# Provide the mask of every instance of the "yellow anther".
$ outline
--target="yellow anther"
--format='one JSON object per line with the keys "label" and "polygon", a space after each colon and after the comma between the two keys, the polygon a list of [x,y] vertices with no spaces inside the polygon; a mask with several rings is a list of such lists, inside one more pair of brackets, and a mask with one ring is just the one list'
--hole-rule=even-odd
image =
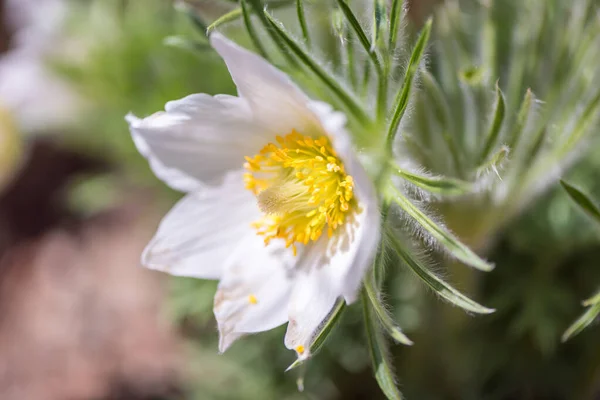
{"label": "yellow anther", "polygon": [[316,138],[301,135],[294,130],[287,135],[276,137],[275,143],[268,143],[254,157],[247,157],[245,166],[248,171],[244,176],[245,187],[255,194],[264,216],[252,225],[263,238],[266,246],[273,239],[282,239],[296,256],[297,252],[296,243],[307,244],[318,239],[325,230],[330,238],[336,229],[345,222],[347,216],[360,209],[353,195],[353,178],[346,174],[343,163],[337,156],[327,136]]}
{"label": "yellow anther", "polygon": [[305,347],[302,345],[298,345],[295,349],[298,354],[301,355],[305,352]]}
{"label": "yellow anther", "polygon": [[256,305],[258,302],[258,300],[255,295],[251,294],[248,297],[248,302],[253,305]]}

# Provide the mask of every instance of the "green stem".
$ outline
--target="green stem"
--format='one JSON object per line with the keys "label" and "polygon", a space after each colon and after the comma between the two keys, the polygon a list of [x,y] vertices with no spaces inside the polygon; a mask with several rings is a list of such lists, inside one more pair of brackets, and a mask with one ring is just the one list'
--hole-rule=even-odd
{"label": "green stem", "polygon": [[296,8],[297,16],[302,32],[304,41],[307,47],[310,47],[310,40],[309,33],[306,21],[304,9],[303,0],[296,0]]}
{"label": "green stem", "polygon": [[267,53],[252,24],[250,12],[248,5],[247,0],[240,0],[240,5],[242,10],[244,25],[253,44],[263,58],[269,61],[269,57]]}

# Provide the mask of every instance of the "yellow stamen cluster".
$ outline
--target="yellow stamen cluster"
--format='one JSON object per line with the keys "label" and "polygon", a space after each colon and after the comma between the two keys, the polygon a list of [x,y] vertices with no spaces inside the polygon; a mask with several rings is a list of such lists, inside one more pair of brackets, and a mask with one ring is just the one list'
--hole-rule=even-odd
{"label": "yellow stamen cluster", "polygon": [[337,228],[344,223],[349,213],[357,210],[356,201],[353,195],[354,179],[345,172],[343,164],[326,136],[314,138],[293,132],[283,137],[277,136],[276,143],[268,143],[255,157],[246,157],[245,167],[249,172],[245,174],[246,188],[254,192],[257,197],[260,208],[265,214],[263,218],[253,224],[258,234],[264,236],[265,245],[275,238],[285,239],[286,247],[292,247],[295,256],[297,251],[296,243],[306,244],[319,238],[326,229],[329,238]]}

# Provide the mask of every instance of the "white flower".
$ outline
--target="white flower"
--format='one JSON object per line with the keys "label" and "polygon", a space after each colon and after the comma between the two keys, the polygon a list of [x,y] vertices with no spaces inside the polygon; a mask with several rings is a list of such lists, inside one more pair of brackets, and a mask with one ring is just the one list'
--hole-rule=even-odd
{"label": "white flower", "polygon": [[340,296],[349,303],[355,300],[363,276],[372,261],[379,239],[380,214],[373,185],[352,150],[350,138],[345,130],[345,116],[323,103],[312,101],[283,73],[258,56],[239,47],[215,32],[211,37],[211,44],[225,61],[238,90],[239,96],[195,94],[166,104],[166,110],[143,119],[127,116],[133,138],[139,150],[148,160],[155,174],[173,188],[188,193],[166,216],[142,257],[143,265],[176,275],[221,280],[213,304],[220,334],[220,351],[224,351],[240,336],[271,329],[289,321],[284,344],[301,358],[308,358],[311,339]]}
{"label": "white flower", "polygon": [[8,0],[2,3],[6,6],[6,17],[9,27],[15,31],[10,50],[0,56],[0,103],[12,113],[21,129],[27,130],[48,129],[49,126],[61,126],[73,120],[81,103],[74,90],[54,74],[46,61],[58,53],[58,49],[62,49],[64,43],[61,32],[67,13],[67,2],[63,0]]}

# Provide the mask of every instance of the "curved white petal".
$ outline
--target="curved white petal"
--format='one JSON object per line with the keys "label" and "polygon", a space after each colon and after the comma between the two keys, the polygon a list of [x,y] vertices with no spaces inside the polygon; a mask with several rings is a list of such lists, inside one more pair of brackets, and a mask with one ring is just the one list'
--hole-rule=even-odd
{"label": "curved white petal", "polygon": [[259,213],[254,196],[245,189],[241,170],[228,175],[221,186],[204,188],[185,196],[163,219],[155,236],[146,248],[142,256],[142,263],[149,268],[167,272],[173,275],[194,277],[208,279],[217,279],[221,277],[224,266],[241,239],[248,234],[256,234],[249,224],[258,218]]}
{"label": "curved white petal", "polygon": [[[191,192],[200,188],[201,183],[196,179],[175,168],[168,168],[154,155],[143,137],[138,134],[137,130],[132,129],[131,133],[133,141],[137,149],[148,161],[151,169],[155,175],[173,189],[183,192]],[[131,125],[136,125],[140,123],[140,119],[129,113],[126,117],[126,121]]]}
{"label": "curved white petal", "polygon": [[315,243],[307,247],[305,256],[298,268],[298,278],[290,301],[289,320],[285,341],[287,347],[297,351],[299,358],[307,358],[310,344],[317,330],[334,305],[337,297],[344,297],[347,303],[355,301],[363,277],[373,261],[379,240],[380,213],[376,193],[372,183],[353,150],[351,140],[344,127],[346,120],[342,113],[334,112],[328,104],[317,102],[310,102],[308,106],[318,118],[323,130],[327,132],[334,148],[344,163],[346,170],[354,179],[355,184],[354,191],[360,210],[345,225],[338,228],[331,239],[324,235]]}
{"label": "curved white petal", "polygon": [[164,112],[159,112],[141,120],[130,115],[127,119],[133,138],[141,152],[149,161],[158,177],[164,180],[175,189],[188,190],[197,188],[190,182],[191,178],[207,184],[219,184],[226,172],[241,168],[244,163],[244,156],[252,156],[273,138],[255,119],[246,101],[236,97],[222,95],[213,97],[205,94],[194,94],[179,100],[167,103]]}
{"label": "curved white petal", "polygon": [[318,122],[307,107],[310,100],[291,80],[287,75],[273,66],[261,57],[237,45],[218,33],[212,33],[210,37],[211,44],[224,60],[238,90],[239,95],[247,101],[258,119],[263,126],[267,127],[272,135],[285,135],[293,129],[310,136],[317,127]]}
{"label": "curved white petal", "polygon": [[337,298],[344,297],[347,303],[355,301],[362,279],[372,263],[379,239],[379,211],[376,203],[363,206],[362,212],[354,217],[354,220],[339,228],[330,240],[324,235],[315,243],[305,248],[305,256],[298,268],[296,281],[290,303],[288,328],[285,340],[286,347],[295,350],[300,358],[308,358],[310,344],[317,330],[332,308]]}
{"label": "curved white petal", "polygon": [[[330,272],[327,265],[317,266],[318,260],[307,261],[312,264],[311,268],[303,268],[298,271],[289,307],[289,322],[285,338],[286,347],[297,352],[299,358],[304,359],[310,356],[310,344],[317,329],[331,310],[340,293],[335,283],[331,279]],[[306,256],[314,258],[318,253]]]}
{"label": "curved white petal", "polygon": [[332,241],[329,242],[328,253],[332,255],[329,264],[335,275],[331,277],[338,282],[342,282],[341,292],[348,304],[354,301],[364,274],[372,263],[380,238],[380,214],[378,198],[372,182],[361,164],[353,147],[351,139],[345,128],[346,119],[344,114],[333,110],[328,104],[314,101],[309,104],[309,108],[317,115],[323,127],[328,133],[333,146],[344,163],[347,173],[354,178],[354,193],[362,212],[355,216],[353,223],[341,228],[339,232],[340,242],[339,246]]}
{"label": "curved white petal", "polygon": [[224,351],[238,338],[244,334],[264,331],[272,329],[287,322],[288,303],[292,287],[293,277],[293,266],[297,260],[283,244],[274,242],[266,247],[262,238],[253,232],[244,238],[229,259],[217,292],[215,296],[214,311],[220,334],[220,352]]}

